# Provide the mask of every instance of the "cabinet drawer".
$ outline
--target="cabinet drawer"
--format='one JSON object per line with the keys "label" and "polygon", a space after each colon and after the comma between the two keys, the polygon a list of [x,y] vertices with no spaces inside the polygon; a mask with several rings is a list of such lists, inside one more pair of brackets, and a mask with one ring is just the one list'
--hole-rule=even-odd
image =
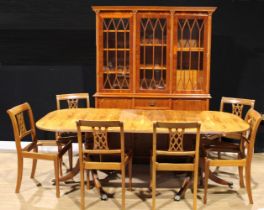
{"label": "cabinet drawer", "polygon": [[135,99],[134,107],[136,108],[143,109],[170,109],[170,100],[168,99],[157,99],[149,98],[147,99]]}
{"label": "cabinet drawer", "polygon": [[122,108],[127,109],[132,108],[132,99],[130,98],[97,98],[96,101],[96,108]]}
{"label": "cabinet drawer", "polygon": [[186,100],[179,99],[177,100],[173,100],[172,104],[172,108],[175,110],[188,110],[199,111],[208,110],[208,103],[209,101],[207,99],[203,100],[192,100],[194,99],[188,100],[190,99]]}

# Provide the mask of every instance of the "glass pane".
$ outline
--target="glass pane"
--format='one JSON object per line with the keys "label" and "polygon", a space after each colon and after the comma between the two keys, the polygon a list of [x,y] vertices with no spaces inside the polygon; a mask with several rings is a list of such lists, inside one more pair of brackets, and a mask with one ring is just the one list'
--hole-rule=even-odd
{"label": "glass pane", "polygon": [[191,51],[188,52],[184,51],[179,51],[177,54],[177,69],[187,70],[188,69],[199,70],[203,70],[203,52]]}
{"label": "glass pane", "polygon": [[103,21],[103,73],[103,87],[106,89],[128,89],[129,87],[130,66],[129,61],[130,46],[129,41],[130,37],[129,24],[129,18],[104,18]]}
{"label": "glass pane", "polygon": [[140,89],[146,89],[150,90],[157,89],[165,89],[166,87],[166,71],[160,69],[158,70],[153,70],[155,71],[148,69],[141,69],[140,72]]}
{"label": "glass pane", "polygon": [[115,47],[116,43],[116,36],[115,38],[116,34],[115,32],[108,32],[108,36],[107,45],[108,48],[115,48],[116,46]]}
{"label": "glass pane", "polygon": [[204,76],[203,70],[204,54],[204,19],[199,17],[200,18],[179,18],[177,25],[177,34],[178,38],[177,43],[178,50],[176,60],[177,58],[176,73],[176,89],[179,91],[191,91],[202,90],[205,82],[203,78]]}
{"label": "glass pane", "polygon": [[129,87],[129,73],[108,73],[104,73],[104,88],[107,89],[128,89]]}
{"label": "glass pane", "polygon": [[144,90],[145,89],[149,90],[158,89],[166,89],[166,62],[167,40],[167,22],[166,18],[142,18],[140,24],[140,82],[140,89]]}
{"label": "glass pane", "polygon": [[196,18],[192,19],[179,19],[178,24],[178,47],[183,48],[194,48],[198,47],[202,48],[204,45],[203,41],[204,37],[204,21],[203,19],[199,19]]}
{"label": "glass pane", "polygon": [[118,40],[117,44],[117,48],[124,48],[124,44],[125,38],[124,39],[125,36],[123,32],[118,32],[117,35],[117,40]]}
{"label": "glass pane", "polygon": [[203,52],[178,52],[177,63],[176,85],[177,90],[182,90],[180,91],[186,90],[190,91],[191,90],[202,90],[203,84],[204,83],[203,76]]}

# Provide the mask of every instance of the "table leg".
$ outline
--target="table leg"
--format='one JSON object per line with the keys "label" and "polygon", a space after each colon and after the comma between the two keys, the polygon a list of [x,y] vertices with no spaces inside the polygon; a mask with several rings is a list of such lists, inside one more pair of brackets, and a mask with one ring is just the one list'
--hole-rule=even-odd
{"label": "table leg", "polygon": [[68,171],[68,173],[63,176],[62,175],[59,179],[59,181],[62,181],[63,182],[68,180],[71,179],[78,174],[80,170],[79,164],[79,160],[78,158],[76,165],[71,169],[73,170]]}
{"label": "table leg", "polygon": [[184,199],[185,193],[191,183],[191,176],[187,176],[184,180],[184,181],[180,189],[176,194],[174,198],[176,201],[180,201],[183,197]]}
{"label": "table leg", "polygon": [[214,173],[210,170],[209,171],[209,179],[219,184],[224,185],[228,185],[226,186],[232,187],[233,183],[234,182],[229,182],[225,180],[220,178]]}
{"label": "table leg", "polygon": [[[97,188],[100,195],[101,200],[107,200],[108,198],[107,194],[102,187],[102,186],[99,180],[98,175],[96,170],[93,170],[91,171],[94,183],[94,186]],[[63,176],[62,175],[59,179],[59,181],[64,182],[70,179],[71,179],[79,173],[80,171],[79,159],[78,159],[76,164],[68,173]]]}
{"label": "table leg", "polygon": [[[218,184],[222,185],[226,185],[230,187],[232,187],[233,183],[220,178],[214,173],[209,169],[209,179],[213,181]],[[202,157],[201,156],[199,165],[201,168],[202,173],[204,170],[204,158]]]}
{"label": "table leg", "polygon": [[93,170],[91,171],[94,183],[94,184],[100,195],[101,200],[106,200],[108,199],[108,195],[107,194],[104,190],[99,180],[98,175],[96,170]]}

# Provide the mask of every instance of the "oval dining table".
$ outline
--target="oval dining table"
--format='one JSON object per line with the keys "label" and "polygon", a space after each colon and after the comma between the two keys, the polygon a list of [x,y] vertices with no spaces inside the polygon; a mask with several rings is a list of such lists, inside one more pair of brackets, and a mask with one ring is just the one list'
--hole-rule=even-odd
{"label": "oval dining table", "polygon": [[[36,127],[41,130],[55,132],[77,132],[76,122],[79,120],[98,120],[109,121],[111,120],[124,122],[124,133],[147,133],[151,134],[153,131],[153,122],[161,121],[164,122],[176,122],[199,121],[201,124],[201,135],[213,135],[211,134],[224,135],[230,133],[241,133],[247,131],[249,128],[249,124],[239,117],[233,114],[224,112],[214,111],[189,111],[167,110],[150,110],[128,109],[117,109],[95,108],[78,108],[74,109],[66,109],[56,110],[49,113],[36,122]],[[78,161],[73,169],[59,180],[65,181],[74,177],[79,171],[79,162]],[[230,185],[230,183],[220,179],[210,172],[210,178],[214,181],[221,184]],[[98,179],[94,177],[96,187],[100,189],[100,192],[104,192]],[[189,129],[188,133],[193,133],[193,131]],[[114,130],[109,130],[109,132],[117,132]]]}
{"label": "oval dining table", "polygon": [[[187,111],[165,110],[149,110],[127,109],[116,109],[94,108],[79,108],[75,109],[66,109],[56,110],[49,113],[36,122],[37,128],[47,131],[56,132],[77,132],[76,122],[79,120],[103,120],[105,121],[116,120],[124,122],[124,131],[127,133],[153,133],[153,122],[161,121],[172,122],[176,122],[199,121],[201,124],[201,134],[224,134],[238,132],[243,132],[249,129],[249,125],[239,117],[230,113],[215,111]],[[112,132],[116,132],[113,129]]]}

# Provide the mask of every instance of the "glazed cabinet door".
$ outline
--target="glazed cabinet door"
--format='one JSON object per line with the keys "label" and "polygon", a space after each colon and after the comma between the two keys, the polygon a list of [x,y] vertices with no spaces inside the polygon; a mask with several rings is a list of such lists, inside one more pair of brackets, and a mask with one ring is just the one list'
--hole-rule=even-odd
{"label": "glazed cabinet door", "polygon": [[99,29],[97,29],[98,35],[98,54],[99,60],[97,73],[99,77],[99,92],[130,92],[132,89],[132,81],[131,83],[133,77],[132,72],[133,67],[132,64],[132,60],[133,52],[132,54],[133,22],[132,15],[128,13],[103,13],[103,12],[99,14],[98,25]]}
{"label": "glazed cabinet door", "polygon": [[170,33],[170,23],[169,14],[158,13],[139,13],[137,16],[137,45],[136,73],[136,91],[139,92],[151,93],[164,92],[169,92],[169,67]]}
{"label": "glazed cabinet door", "polygon": [[174,62],[173,73],[173,93],[183,93],[196,94],[198,93],[205,94],[209,92],[209,70],[207,65],[208,41],[208,37],[207,16],[196,14],[198,15],[186,15],[176,14],[174,20],[174,51],[173,57]]}

